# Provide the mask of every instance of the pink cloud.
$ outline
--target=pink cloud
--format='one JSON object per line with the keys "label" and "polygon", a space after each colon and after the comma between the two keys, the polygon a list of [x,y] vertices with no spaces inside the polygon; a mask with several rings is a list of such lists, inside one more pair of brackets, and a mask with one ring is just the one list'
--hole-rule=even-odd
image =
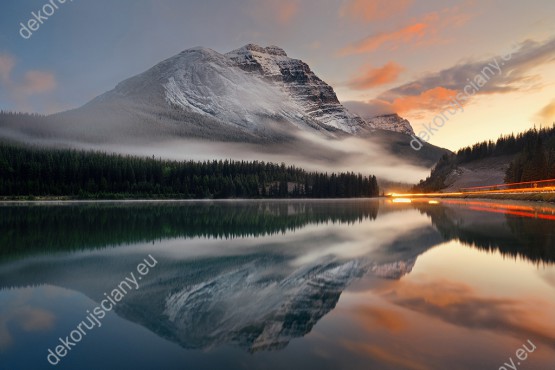
{"label": "pink cloud", "polygon": [[23,83],[18,87],[22,94],[26,95],[30,95],[39,94],[51,91],[55,89],[57,84],[55,77],[51,72],[35,71],[29,71],[25,73],[25,74]]}
{"label": "pink cloud", "polygon": [[32,109],[29,99],[33,96],[50,92],[56,89],[57,85],[56,77],[52,72],[36,70],[30,70],[24,73],[21,80],[14,79],[12,73],[16,65],[16,59],[12,56],[8,54],[0,54],[0,87],[2,87],[1,93],[3,98],[14,104],[15,108],[21,110],[28,110]]}
{"label": "pink cloud", "polygon": [[284,1],[280,2],[277,13],[277,17],[278,21],[282,24],[286,24],[290,22],[297,14],[299,9],[299,5],[297,1],[290,0],[288,1]]}
{"label": "pink cloud", "polygon": [[39,308],[35,308],[28,306],[23,307],[19,308],[18,312],[14,315],[23,329],[28,332],[43,331],[51,329],[53,327],[55,320],[55,316],[50,312]]}

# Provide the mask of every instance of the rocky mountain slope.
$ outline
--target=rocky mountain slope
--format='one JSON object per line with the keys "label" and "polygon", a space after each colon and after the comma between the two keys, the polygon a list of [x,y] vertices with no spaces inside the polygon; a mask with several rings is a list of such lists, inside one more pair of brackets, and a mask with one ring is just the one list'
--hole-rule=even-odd
{"label": "rocky mountain slope", "polygon": [[448,175],[445,180],[445,188],[441,191],[449,192],[471,187],[501,184],[505,183],[505,178],[506,172],[514,156],[501,156],[473,161],[459,166]]}
{"label": "rocky mountain slope", "polygon": [[364,118],[365,122],[372,128],[402,133],[408,135],[415,135],[414,131],[409,121],[403,118],[396,114],[389,114],[368,118]]}

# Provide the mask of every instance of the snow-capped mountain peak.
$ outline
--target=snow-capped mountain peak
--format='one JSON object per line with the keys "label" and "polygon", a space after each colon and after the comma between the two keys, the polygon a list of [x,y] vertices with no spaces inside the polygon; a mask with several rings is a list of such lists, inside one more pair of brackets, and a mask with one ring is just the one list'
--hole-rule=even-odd
{"label": "snow-capped mountain peak", "polygon": [[280,64],[286,63],[290,59],[284,50],[275,46],[263,47],[253,44],[248,44],[248,45],[233,51],[226,54],[227,57],[234,61],[243,69],[249,72],[258,72],[267,77],[275,77],[279,79],[282,77],[282,72],[280,66]]}
{"label": "snow-capped mountain peak", "polygon": [[377,129],[381,129],[391,131],[398,132],[409,135],[413,135],[414,131],[409,121],[401,117],[397,114],[389,114],[385,115],[382,115],[370,118],[365,118],[366,123],[372,128]]}
{"label": "snow-capped mountain peak", "polygon": [[332,88],[314,74],[308,65],[300,60],[289,58],[283,49],[275,46],[266,47],[250,44],[227,54],[221,54],[211,49],[199,47],[186,50],[158,64],[149,70],[121,83],[113,90],[95,99],[95,103],[119,101],[118,105],[137,104],[156,104],[152,111],[162,111],[169,108],[180,111],[181,120],[190,121],[202,119],[212,126],[222,126],[213,137],[231,130],[244,133],[245,137],[262,136],[274,139],[276,128],[282,133],[287,132],[292,135],[295,130],[318,132],[323,135],[356,134],[363,126],[363,122],[359,117],[348,112],[339,102]]}
{"label": "snow-capped mountain peak", "polygon": [[263,47],[255,44],[249,44],[225,54],[203,47],[191,48],[161,62],[145,72],[119,83],[116,88],[98,97],[83,107],[64,115],[68,121],[75,122],[94,127],[99,134],[103,130],[114,132],[117,123],[125,133],[129,128],[143,132],[155,130],[157,135],[163,132],[190,138],[208,138],[212,140],[248,142],[277,142],[297,138],[298,131],[328,138],[339,138],[349,136],[368,137],[375,128],[412,134],[410,123],[396,115],[382,116],[366,120],[351,112],[340,103],[333,88],[317,76],[304,61],[289,57],[284,50],[276,46]]}

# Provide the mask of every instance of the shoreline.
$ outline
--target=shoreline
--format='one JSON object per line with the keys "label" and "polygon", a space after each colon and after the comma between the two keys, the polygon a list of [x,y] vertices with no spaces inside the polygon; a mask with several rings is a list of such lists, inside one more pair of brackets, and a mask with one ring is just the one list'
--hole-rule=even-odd
{"label": "shoreline", "polygon": [[203,198],[199,199],[185,198],[100,198],[96,199],[71,197],[34,197],[31,199],[26,196],[21,197],[0,197],[0,204],[17,203],[78,203],[112,203],[141,202],[146,203],[150,202],[155,203],[184,202],[230,202],[239,201],[243,202],[252,201],[274,201],[278,202],[285,201],[347,201],[365,200],[363,201],[386,199],[383,197],[349,198]]}
{"label": "shoreline", "polygon": [[[69,203],[102,203],[119,202],[123,203],[128,202],[224,202],[237,201],[340,201],[393,199],[392,197],[386,196],[367,198],[217,198],[203,198],[199,199],[189,198],[154,197],[150,198],[81,198],[73,196],[27,196],[11,197],[0,196],[0,203]],[[449,194],[443,195],[436,193],[429,196],[425,196],[421,195],[412,197],[407,194],[404,198],[441,199],[477,199],[534,202],[555,203],[555,192],[553,193],[501,194],[465,194],[457,195]]]}
{"label": "shoreline", "polygon": [[555,193],[527,193],[523,194],[487,194],[489,195],[481,194],[473,194],[449,195],[433,194],[433,196],[425,197],[424,195],[422,198],[454,199],[477,199],[500,200],[506,200],[536,202],[555,203]]}

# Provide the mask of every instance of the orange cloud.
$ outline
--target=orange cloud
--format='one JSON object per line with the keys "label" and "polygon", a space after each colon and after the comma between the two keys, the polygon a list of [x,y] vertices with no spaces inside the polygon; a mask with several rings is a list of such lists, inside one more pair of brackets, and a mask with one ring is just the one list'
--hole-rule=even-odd
{"label": "orange cloud", "polygon": [[348,46],[340,51],[340,55],[344,56],[371,52],[378,49],[385,44],[389,44],[391,49],[396,49],[399,45],[417,41],[423,38],[428,31],[430,25],[423,23],[417,23],[405,27],[399,30],[387,33],[381,33],[368,37],[357,43]]}
{"label": "orange cloud", "polygon": [[299,8],[299,4],[295,1],[281,1],[279,6],[277,14],[277,18],[280,23],[285,24],[289,23],[294,17],[298,12]]}
{"label": "orange cloud", "polygon": [[370,68],[358,76],[349,81],[347,85],[352,89],[359,90],[364,90],[383,85],[396,81],[401,73],[404,69],[403,67],[394,62],[391,61],[382,67],[376,68]]}
{"label": "orange cloud", "polygon": [[364,306],[354,308],[354,310],[360,324],[369,332],[375,332],[376,326],[380,326],[391,332],[399,332],[405,330],[409,325],[403,317],[392,310],[389,310],[384,308]]}
{"label": "orange cloud", "polygon": [[532,337],[554,346],[554,323],[550,316],[553,311],[553,304],[548,301],[538,300],[515,300],[511,298],[482,296],[472,287],[464,283],[454,281],[444,280],[434,282],[428,281],[416,282],[406,281],[392,289],[383,291],[382,295],[401,307],[462,327],[508,333],[516,337]]}
{"label": "orange cloud", "polygon": [[392,109],[400,114],[406,113],[410,111],[426,110],[431,111],[440,111],[446,107],[457,95],[457,91],[444,88],[445,87],[437,87],[426,91],[425,91],[418,95],[412,96],[403,96],[395,99],[391,104]]}
{"label": "orange cloud", "polygon": [[360,20],[369,22],[371,21],[388,19],[397,14],[405,11],[413,2],[413,0],[399,0],[395,1],[387,0],[350,0],[342,9],[341,14],[356,20]]}
{"label": "orange cloud", "polygon": [[[502,63],[503,56],[499,56],[492,59],[472,60],[462,63],[458,63],[452,67],[423,75],[419,78],[388,90],[363,104],[358,104],[356,108],[365,111],[368,116],[391,113],[404,113],[408,119],[424,119],[426,113],[433,112],[443,114],[445,109],[453,110],[459,110],[481,95],[511,93],[517,91],[528,91],[534,88],[536,81],[541,81],[541,77],[531,74],[538,66],[553,63],[553,55],[555,51],[555,37],[542,42],[538,42],[531,40],[524,42],[510,54],[511,60],[507,62],[503,69],[498,71],[494,68],[497,63]],[[555,118],[555,100],[542,108],[533,118],[543,123],[551,123]]]}
{"label": "orange cloud", "polygon": [[537,113],[537,119],[539,119],[543,121],[547,121],[554,120],[555,122],[555,100],[553,100],[553,101],[544,107],[541,111]]}
{"label": "orange cloud", "polygon": [[427,304],[442,308],[463,304],[467,298],[475,294],[474,290],[470,285],[454,281],[445,280],[437,282],[405,282],[399,285],[395,289],[395,298],[407,300],[416,299],[423,299]]}
{"label": "orange cloud", "polygon": [[[351,44],[339,51],[339,55],[343,56],[367,53],[372,52],[384,46],[389,46],[389,50],[396,50],[400,45],[409,44],[413,47],[441,44],[450,41],[443,38],[449,29],[461,27],[469,21],[472,16],[464,8],[466,4],[461,5],[425,14],[419,20],[415,20],[406,26],[402,28],[388,32],[384,32],[372,35],[358,42]],[[363,16],[362,4],[359,8],[352,8],[361,11],[360,16]],[[356,3],[363,3],[356,0]]]}

